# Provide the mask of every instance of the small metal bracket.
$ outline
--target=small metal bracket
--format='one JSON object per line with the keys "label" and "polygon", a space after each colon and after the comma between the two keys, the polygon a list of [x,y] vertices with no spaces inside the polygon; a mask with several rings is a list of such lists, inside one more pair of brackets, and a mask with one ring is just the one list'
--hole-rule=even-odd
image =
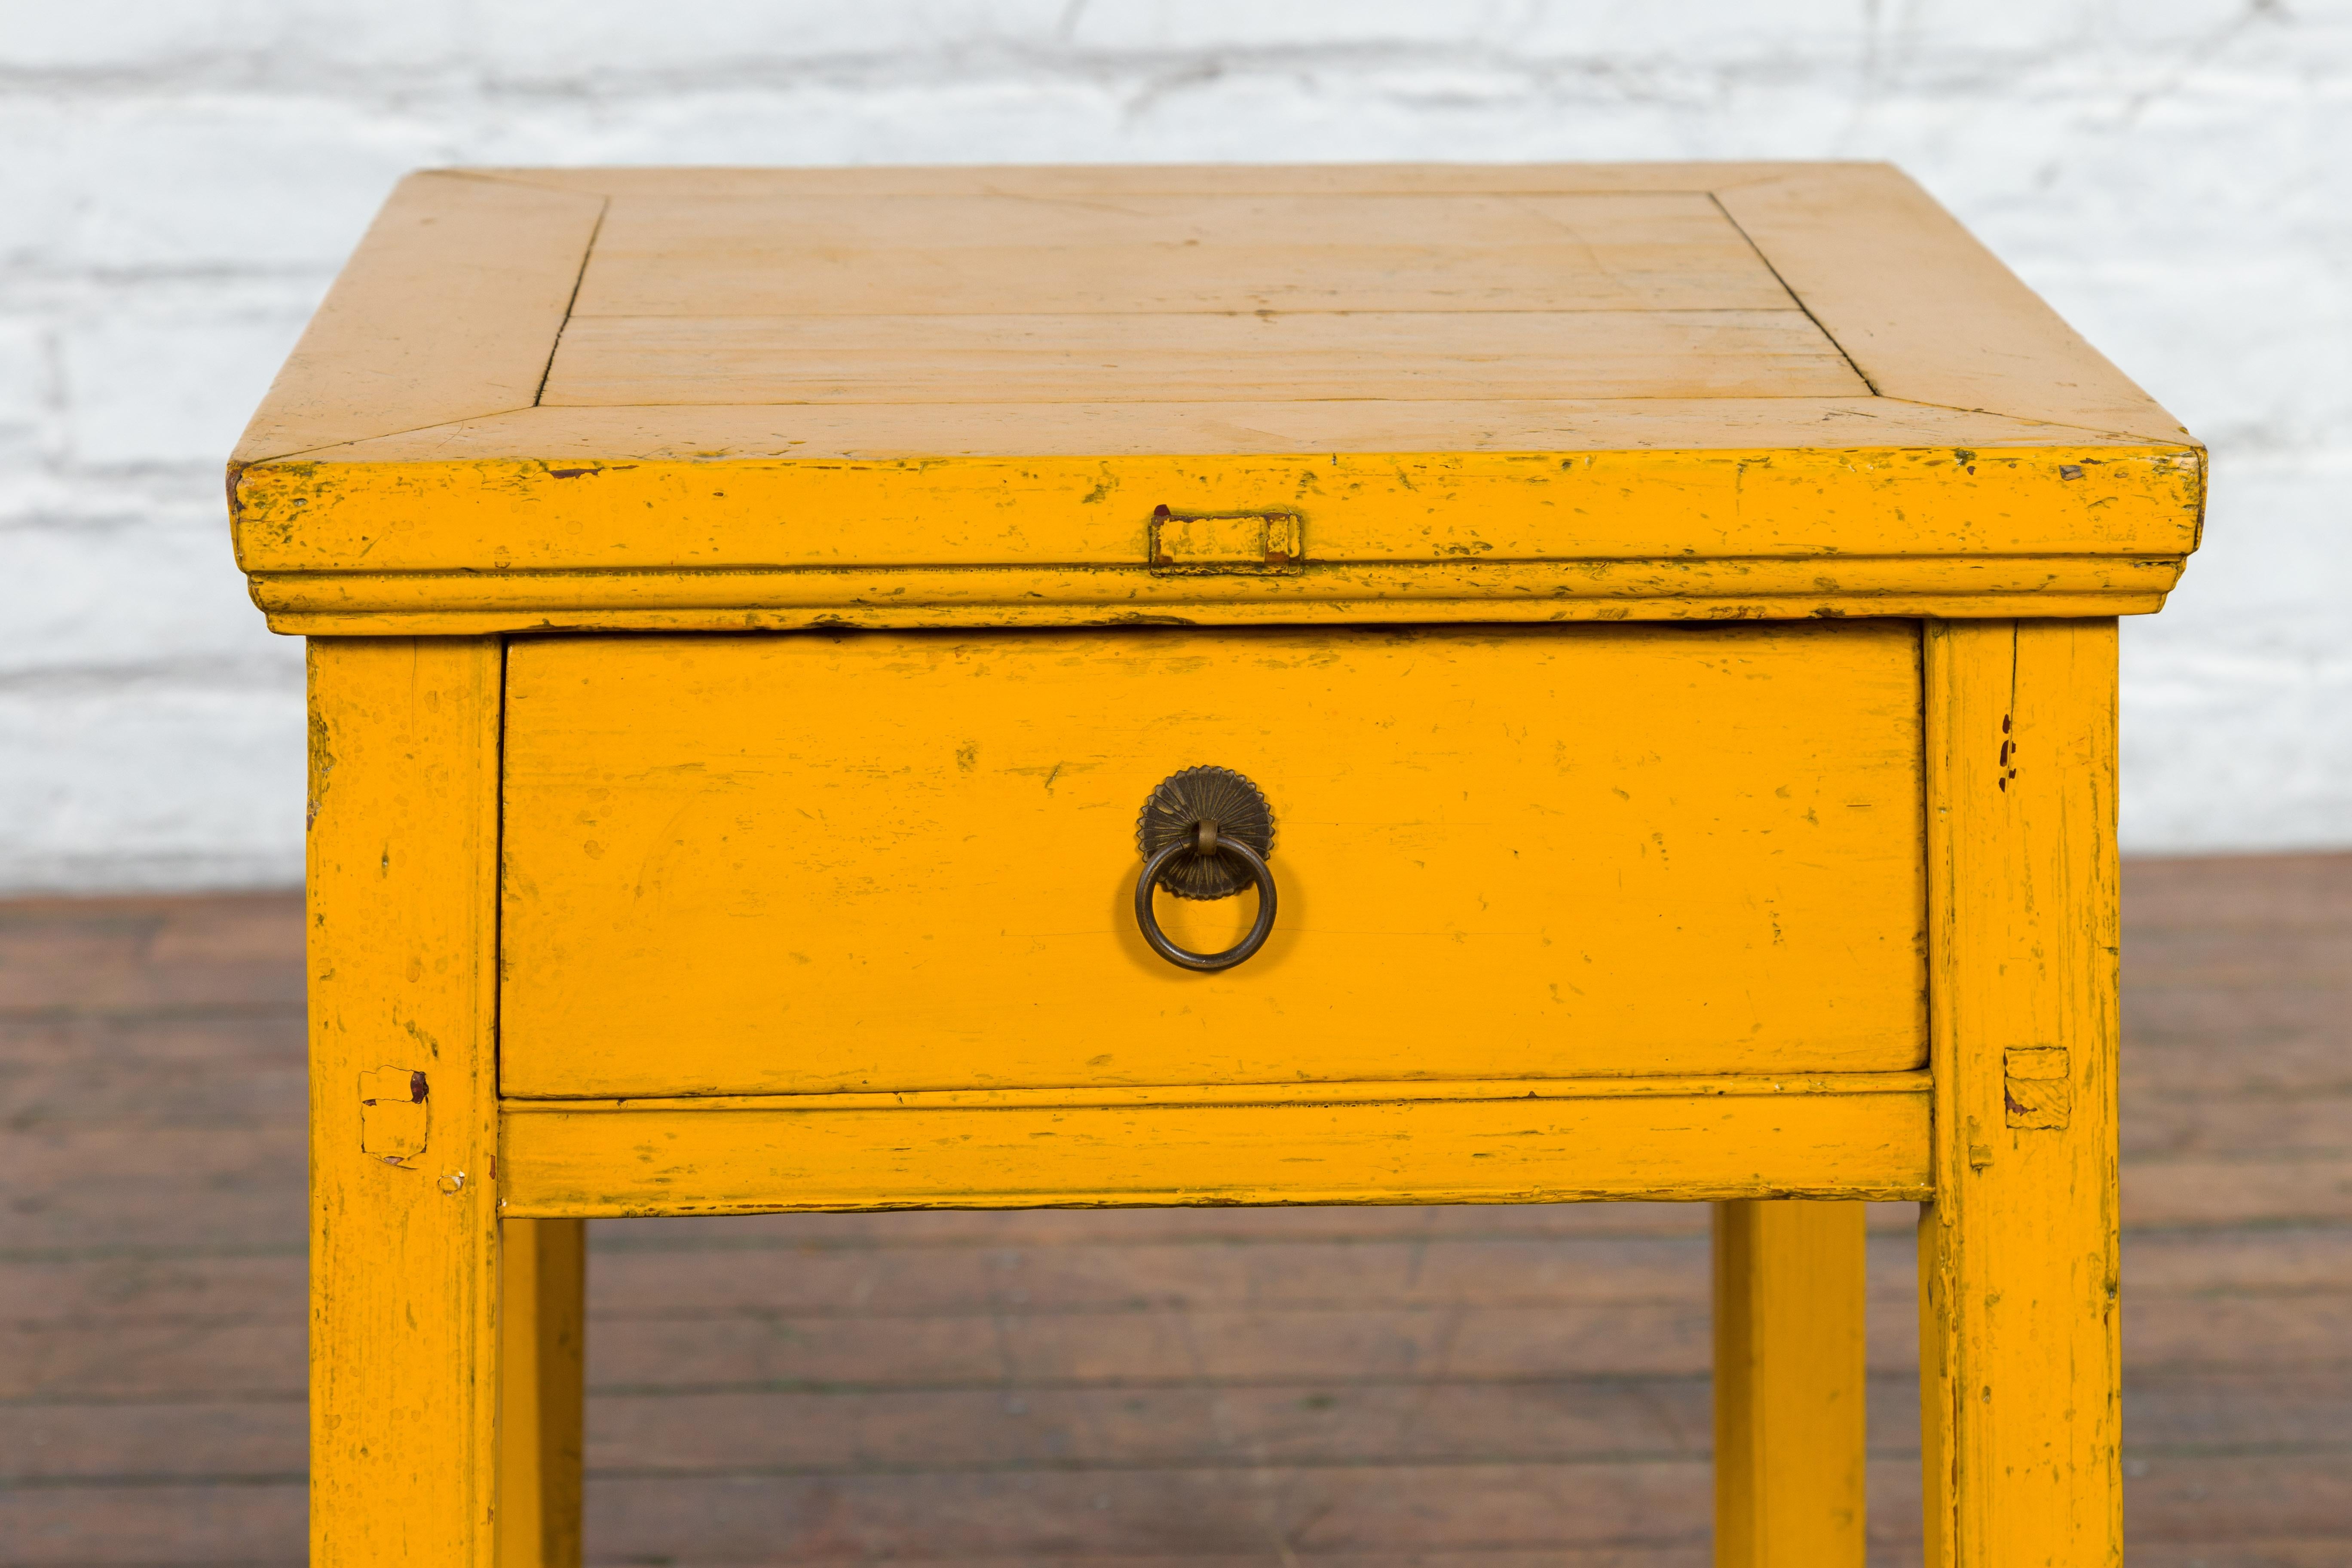
{"label": "small metal bracket", "polygon": [[1181,512],[1163,505],[1156,507],[1150,524],[1150,567],[1158,574],[1294,574],[1301,572],[1303,561],[1303,521],[1297,512],[1283,509],[1239,511]]}

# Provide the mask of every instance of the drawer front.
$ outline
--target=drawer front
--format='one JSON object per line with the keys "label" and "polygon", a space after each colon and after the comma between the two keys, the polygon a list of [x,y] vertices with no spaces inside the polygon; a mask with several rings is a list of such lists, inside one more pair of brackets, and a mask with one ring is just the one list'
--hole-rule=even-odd
{"label": "drawer front", "polygon": [[[1352,629],[579,637],[517,641],[508,657],[500,1082],[509,1096],[583,1097],[1916,1068],[1926,1061],[1919,641],[1910,622],[1408,631]],[[1272,803],[1280,918],[1262,952],[1221,974],[1183,973],[1148,950],[1131,916],[1139,810],[1160,779],[1200,763],[1245,773]],[[1171,938],[1195,950],[1230,946],[1255,913],[1250,893],[1213,903],[1158,900]]]}

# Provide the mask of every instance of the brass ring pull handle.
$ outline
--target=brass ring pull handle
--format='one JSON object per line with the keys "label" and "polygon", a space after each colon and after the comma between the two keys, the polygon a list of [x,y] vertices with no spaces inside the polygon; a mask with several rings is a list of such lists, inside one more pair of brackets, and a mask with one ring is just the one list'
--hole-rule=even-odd
{"label": "brass ring pull handle", "polygon": [[1195,972],[1211,973],[1234,968],[1260,950],[1271,931],[1276,906],[1276,885],[1265,859],[1237,839],[1223,839],[1210,853],[1229,854],[1243,859],[1259,891],[1258,911],[1251,930],[1239,944],[1218,953],[1203,954],[1177,946],[1160,930],[1152,907],[1159,877],[1178,855],[1199,852],[1182,842],[1169,845],[1152,857],[1139,878],[1135,897],[1136,918],[1142,934],[1154,952],[1171,963]]}
{"label": "brass ring pull handle", "polygon": [[[1138,826],[1138,845],[1147,860],[1136,884],[1135,910],[1138,926],[1151,950],[1171,963],[1193,972],[1212,973],[1233,968],[1259,952],[1271,931],[1278,896],[1265,858],[1273,849],[1274,818],[1263,795],[1245,777],[1222,767],[1194,767],[1165,779],[1148,799]],[[1154,894],[1162,888],[1178,897],[1209,900],[1234,896],[1251,884],[1258,890],[1258,910],[1252,928],[1240,943],[1221,952],[1203,954],[1175,945],[1161,930],[1154,913]]]}

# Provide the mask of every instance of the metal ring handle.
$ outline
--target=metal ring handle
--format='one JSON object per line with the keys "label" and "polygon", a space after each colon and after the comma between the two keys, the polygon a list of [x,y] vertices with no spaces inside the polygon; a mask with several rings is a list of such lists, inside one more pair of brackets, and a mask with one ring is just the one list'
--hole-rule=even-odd
{"label": "metal ring handle", "polygon": [[1175,945],[1160,930],[1154,912],[1154,893],[1161,872],[1174,857],[1195,849],[1194,840],[1181,837],[1159,850],[1146,863],[1135,888],[1135,914],[1141,933],[1153,951],[1173,965],[1196,972],[1212,973],[1233,968],[1254,955],[1264,944],[1271,931],[1276,907],[1276,884],[1265,858],[1240,839],[1227,837],[1215,841],[1215,853],[1234,855],[1244,863],[1258,890],[1258,912],[1251,930],[1240,943],[1219,953],[1202,954]]}

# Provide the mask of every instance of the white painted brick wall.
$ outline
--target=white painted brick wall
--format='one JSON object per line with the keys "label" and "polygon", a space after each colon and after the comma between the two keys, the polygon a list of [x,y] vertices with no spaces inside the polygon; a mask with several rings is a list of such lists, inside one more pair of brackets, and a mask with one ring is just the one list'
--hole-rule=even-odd
{"label": "white painted brick wall", "polygon": [[293,880],[299,872],[300,648],[263,633],[227,558],[218,463],[299,325],[393,179],[410,166],[451,163],[1461,159],[1871,156],[1903,163],[2116,360],[2213,443],[2217,470],[2209,543],[2165,616],[2126,624],[2125,837],[2141,851],[2352,843],[2352,0],[1701,0],[1544,5],[1536,0],[693,0],[675,5],[585,0],[0,0],[0,889],[222,885]]}

